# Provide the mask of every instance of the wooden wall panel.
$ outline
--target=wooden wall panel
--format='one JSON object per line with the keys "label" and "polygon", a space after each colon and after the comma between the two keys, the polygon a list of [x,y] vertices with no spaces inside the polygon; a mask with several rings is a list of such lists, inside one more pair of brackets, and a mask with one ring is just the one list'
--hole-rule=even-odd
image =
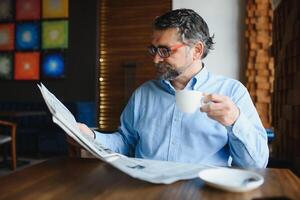
{"label": "wooden wall panel", "polygon": [[272,27],[273,13],[271,8],[271,4],[270,0],[247,0],[247,8],[246,25],[247,27],[245,35],[247,43],[246,42],[247,52],[247,66],[246,73],[247,83],[246,85],[248,89],[262,121],[265,128],[270,128],[272,120],[271,105],[271,98],[273,90],[274,74],[274,60],[271,54],[272,36]]}
{"label": "wooden wall panel", "polygon": [[114,130],[118,127],[120,114],[127,102],[129,97],[136,87],[140,85],[147,80],[154,78],[155,74],[155,69],[150,56],[148,55],[146,47],[151,43],[152,23],[156,16],[160,15],[171,9],[171,0],[152,0],[148,1],[130,0],[101,0],[99,11],[99,54],[98,93],[99,91],[98,129],[105,131],[110,131]]}
{"label": "wooden wall panel", "polygon": [[278,159],[288,161],[299,175],[300,173],[300,121],[299,123],[300,117],[300,2],[297,0],[283,0],[274,12],[273,35],[275,66],[275,77],[273,101],[273,124],[276,135],[275,143],[273,147],[275,155]]}

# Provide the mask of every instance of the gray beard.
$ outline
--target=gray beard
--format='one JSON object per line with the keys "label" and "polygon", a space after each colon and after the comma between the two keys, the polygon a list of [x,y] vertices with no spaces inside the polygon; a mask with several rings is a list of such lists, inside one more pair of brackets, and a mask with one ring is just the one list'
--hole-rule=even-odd
{"label": "gray beard", "polygon": [[170,64],[161,62],[162,63],[156,63],[155,65],[157,69],[157,78],[164,80],[173,80],[181,74],[180,72],[174,69],[173,68]]}

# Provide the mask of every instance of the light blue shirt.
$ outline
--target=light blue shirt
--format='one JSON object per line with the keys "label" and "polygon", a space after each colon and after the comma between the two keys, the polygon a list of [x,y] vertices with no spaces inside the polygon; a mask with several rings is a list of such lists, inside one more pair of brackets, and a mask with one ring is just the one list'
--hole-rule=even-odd
{"label": "light blue shirt", "polygon": [[269,154],[267,143],[267,135],[247,90],[239,81],[216,75],[209,73],[205,66],[201,71],[190,80],[185,89],[192,90],[208,93],[214,93],[228,96],[237,105],[240,110],[240,114],[233,126],[227,127],[210,118],[204,113],[199,110],[192,114],[182,113],[175,104],[175,91],[169,81],[155,80],[148,81],[139,87],[132,95],[120,118],[120,126],[117,132],[113,134],[108,134],[96,133],[96,140],[112,150],[119,153],[139,158],[172,161],[188,163],[194,163],[223,166],[228,166],[228,160],[232,160],[232,165],[247,168],[257,168],[266,167]]}

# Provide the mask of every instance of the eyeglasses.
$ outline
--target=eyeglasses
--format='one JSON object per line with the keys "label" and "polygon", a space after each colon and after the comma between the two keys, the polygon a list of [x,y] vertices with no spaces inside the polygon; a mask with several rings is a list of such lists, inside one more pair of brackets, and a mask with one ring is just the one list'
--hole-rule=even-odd
{"label": "eyeglasses", "polygon": [[175,45],[171,47],[161,46],[156,47],[153,45],[152,45],[148,47],[148,51],[150,55],[155,56],[157,54],[162,58],[168,58],[171,54],[171,53],[185,45],[186,44],[177,44],[179,45]]}

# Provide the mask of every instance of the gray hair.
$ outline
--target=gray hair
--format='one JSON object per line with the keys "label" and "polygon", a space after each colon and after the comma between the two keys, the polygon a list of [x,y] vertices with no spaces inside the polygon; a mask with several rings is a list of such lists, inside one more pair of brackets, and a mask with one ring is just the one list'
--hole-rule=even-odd
{"label": "gray hair", "polygon": [[154,22],[154,30],[165,30],[171,28],[176,28],[180,36],[179,38],[182,42],[186,44],[191,45],[195,44],[200,41],[204,44],[204,50],[202,58],[205,58],[209,52],[209,51],[213,49],[214,42],[213,41],[214,35],[212,36],[209,35],[209,28],[204,20],[201,16],[191,9],[177,9],[168,12],[156,18]]}

